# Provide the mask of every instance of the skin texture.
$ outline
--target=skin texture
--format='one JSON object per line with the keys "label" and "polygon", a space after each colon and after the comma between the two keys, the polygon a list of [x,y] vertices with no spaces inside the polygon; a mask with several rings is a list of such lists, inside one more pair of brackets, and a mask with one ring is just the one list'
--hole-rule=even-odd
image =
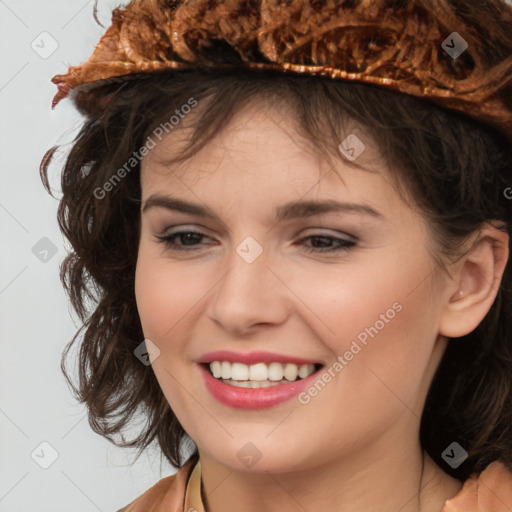
{"label": "skin texture", "polygon": [[[479,242],[445,274],[432,257],[433,241],[426,221],[402,201],[374,144],[361,129],[353,128],[367,148],[354,166],[340,160],[333,169],[298,133],[286,112],[255,102],[237,113],[231,123],[199,152],[178,167],[168,167],[160,161],[174,155],[188,135],[187,120],[154,148],[141,164],[142,208],[153,193],[171,196],[209,207],[218,218],[209,219],[156,207],[141,212],[141,234],[136,276],[136,298],[144,333],[161,351],[152,364],[155,375],[174,413],[198,447],[202,465],[202,483],[206,509],[211,512],[229,512],[322,510],[436,512],[461,488],[460,482],[449,477],[427,457],[422,475],[423,455],[419,442],[420,418],[428,388],[446,346],[448,336],[462,336],[475,328],[492,305],[507,258],[507,235],[487,226],[479,235]],[[329,367],[348,350],[358,334],[370,327],[397,302],[403,307],[308,404],[302,405],[295,398],[268,409],[252,411],[235,409],[219,403],[206,389],[195,361],[206,352],[223,349],[244,352],[263,350],[313,359]],[[383,218],[344,212],[276,222],[273,208],[291,201],[329,199],[371,205]],[[322,240],[302,240],[314,234],[358,241],[345,252],[308,252],[308,248],[322,247]],[[235,250],[248,235],[254,238],[264,251],[249,265]],[[176,246],[193,249],[188,252],[169,249],[157,237],[181,231],[199,231],[205,238],[175,239]],[[262,458],[248,469],[236,454],[249,442],[255,445]]]}

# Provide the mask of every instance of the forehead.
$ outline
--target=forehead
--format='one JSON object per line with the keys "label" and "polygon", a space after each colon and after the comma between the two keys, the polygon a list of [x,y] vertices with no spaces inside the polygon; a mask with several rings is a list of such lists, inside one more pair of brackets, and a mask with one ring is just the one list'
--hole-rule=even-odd
{"label": "forehead", "polygon": [[[299,134],[293,118],[290,113],[286,111],[284,103],[253,99],[247,104],[235,110],[230,120],[218,129],[203,151],[195,152],[190,159],[190,164],[196,166],[200,162],[203,168],[213,168],[217,162],[226,158],[258,163],[262,157],[270,151],[276,157],[287,157],[298,153],[309,154],[310,159],[314,154],[314,149],[310,141]],[[207,101],[188,114],[173,130],[163,136],[156,146],[144,159],[142,164],[143,172],[147,167],[164,166],[191,142],[194,136],[195,124],[208,108]],[[177,172],[182,167],[173,165],[173,169]]]}
{"label": "forehead", "polygon": [[391,187],[389,173],[373,139],[354,123],[348,124],[345,136],[360,142],[364,148],[354,164],[349,164],[340,157],[333,160],[297,129],[297,123],[282,105],[258,102],[249,104],[235,113],[233,117],[206,145],[183,162],[173,163],[172,159],[189,144],[193,135],[194,116],[186,117],[178,127],[164,136],[142,161],[141,182],[143,198],[155,193],[167,190],[187,196],[198,195],[219,200],[234,193],[240,194],[242,190],[253,195],[264,196],[265,200],[309,195],[311,199],[317,196],[337,198],[342,190],[344,199],[365,195],[372,196],[372,190],[389,203],[392,196],[384,187]]}

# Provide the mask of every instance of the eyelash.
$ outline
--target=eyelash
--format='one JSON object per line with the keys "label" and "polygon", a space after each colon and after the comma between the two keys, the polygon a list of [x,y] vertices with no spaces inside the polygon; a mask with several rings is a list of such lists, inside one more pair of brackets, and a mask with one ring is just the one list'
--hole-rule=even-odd
{"label": "eyelash", "polygon": [[[306,248],[306,252],[316,252],[320,253],[333,252],[348,252],[352,247],[356,245],[356,242],[335,237],[328,235],[310,235],[300,240],[300,242],[311,239],[326,239],[336,241],[340,243],[337,247],[323,248]],[[201,233],[193,231],[182,231],[171,234],[157,237],[159,243],[164,243],[167,249],[175,251],[184,252],[194,251],[198,249],[184,249],[174,243],[175,239],[183,235],[191,234],[196,235],[201,238],[208,238],[207,236]]]}

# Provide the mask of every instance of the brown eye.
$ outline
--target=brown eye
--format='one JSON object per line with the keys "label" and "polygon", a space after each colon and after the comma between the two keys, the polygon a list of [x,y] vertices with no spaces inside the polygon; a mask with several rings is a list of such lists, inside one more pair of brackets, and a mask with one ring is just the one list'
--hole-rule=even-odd
{"label": "brown eye", "polygon": [[[197,250],[193,248],[199,243],[202,238],[208,238],[203,234],[198,232],[190,231],[180,231],[172,234],[157,236],[158,242],[164,243],[167,248],[171,250],[184,251]],[[178,244],[177,245],[176,240],[178,240],[182,243]],[[184,248],[186,247],[192,247],[190,248]]]}
{"label": "brown eye", "polygon": [[328,235],[320,235],[312,235],[299,240],[303,242],[310,239],[313,247],[306,246],[306,250],[309,252],[327,252],[348,251],[352,247],[356,245],[355,241],[340,238]]}

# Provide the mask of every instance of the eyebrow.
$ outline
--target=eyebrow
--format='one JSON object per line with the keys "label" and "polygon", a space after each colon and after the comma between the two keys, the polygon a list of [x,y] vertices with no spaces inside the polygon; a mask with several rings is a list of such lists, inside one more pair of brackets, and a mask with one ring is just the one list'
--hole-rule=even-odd
{"label": "eyebrow", "polygon": [[[334,212],[340,212],[366,215],[380,219],[384,218],[383,214],[368,205],[354,203],[340,202],[333,200],[313,201],[297,201],[284,204],[276,208],[274,213],[277,221],[283,221],[298,218],[304,218]],[[180,199],[156,194],[153,194],[146,200],[142,209],[142,214],[153,208],[163,208],[168,210],[186,213],[210,219],[218,219],[218,217],[213,211],[206,207]]]}

